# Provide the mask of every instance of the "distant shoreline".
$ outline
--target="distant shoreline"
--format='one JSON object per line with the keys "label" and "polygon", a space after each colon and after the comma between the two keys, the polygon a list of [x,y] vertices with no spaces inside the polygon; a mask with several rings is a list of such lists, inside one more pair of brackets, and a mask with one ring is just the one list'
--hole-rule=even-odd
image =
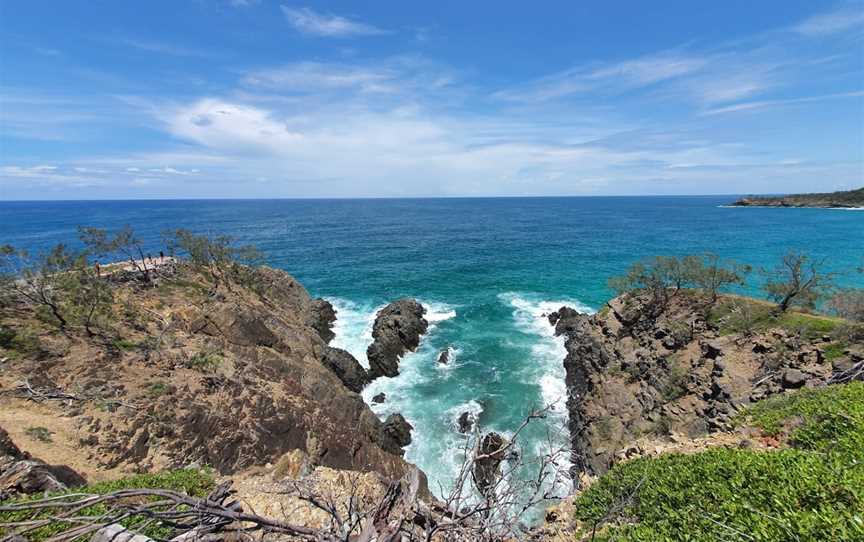
{"label": "distant shoreline", "polygon": [[795,194],[776,196],[752,196],[740,198],[730,205],[736,207],[777,207],[788,208],[792,207],[803,208],[848,209],[859,209],[864,208],[864,187],[852,190],[821,193]]}

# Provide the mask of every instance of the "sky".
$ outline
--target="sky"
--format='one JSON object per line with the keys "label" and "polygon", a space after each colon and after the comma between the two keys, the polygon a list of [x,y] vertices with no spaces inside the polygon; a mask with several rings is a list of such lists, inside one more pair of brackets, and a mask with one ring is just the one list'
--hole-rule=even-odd
{"label": "sky", "polygon": [[290,2],[286,0],[183,0],[132,2],[108,0],[0,0],[0,199],[256,198],[735,194],[829,191],[864,186],[864,1],[704,1],[450,1]]}

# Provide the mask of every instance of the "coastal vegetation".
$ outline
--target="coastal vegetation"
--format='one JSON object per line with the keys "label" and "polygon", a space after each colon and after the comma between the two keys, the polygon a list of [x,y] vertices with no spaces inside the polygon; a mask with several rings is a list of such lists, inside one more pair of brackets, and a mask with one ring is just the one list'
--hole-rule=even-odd
{"label": "coastal vegetation", "polygon": [[864,187],[852,190],[823,193],[796,194],[781,196],[749,196],[736,201],[731,205],[738,206],[790,207],[848,208],[864,208]]}
{"label": "coastal vegetation", "polygon": [[724,540],[772,541],[777,540],[864,540],[864,464],[860,455],[864,441],[864,383],[855,383],[802,390],[754,404],[739,415],[739,423],[760,429],[768,436],[777,437],[790,444],[788,449],[770,451],[720,447],[692,454],[677,453],[639,459],[616,466],[579,496],[574,503],[575,514],[582,527],[575,540],[587,534],[594,540],[638,541],[679,540],[703,541]]}
{"label": "coastal vegetation", "polygon": [[[759,271],[765,301],[738,295],[752,275],[751,267],[713,254],[657,257],[634,263],[624,274],[609,281],[619,294],[593,316],[565,307],[545,316],[565,340],[570,441],[529,462],[519,439],[524,426],[546,422],[551,407],[531,411],[513,435],[486,431],[476,419],[465,428],[464,449],[454,451],[459,473],[449,488],[428,488],[424,474],[402,458],[414,429],[400,413],[380,420],[358,394],[372,379],[397,376],[401,357],[419,346],[429,326],[422,303],[406,298],[391,302],[376,314],[367,370],[348,352],[330,346],[336,312],[325,300],[313,299],[289,274],[258,265],[261,254],[226,237],[210,238],[179,229],[164,234],[164,253],[151,257],[130,227],[113,232],[81,227],[81,252],[60,244],[40,256],[7,246],[0,251],[0,345],[2,402],[28,419],[16,434],[41,451],[66,445],[84,475],[110,473],[114,481],[84,485],[80,475],[30,457],[5,439],[0,468],[26,469],[25,485],[15,477],[0,507],[0,529],[23,530],[31,540],[74,538],[81,523],[103,529],[108,521],[162,540],[207,524],[214,534],[244,528],[314,540],[363,539],[395,529],[414,541],[451,537],[494,542],[546,535],[545,526],[525,527],[534,510],[564,497],[561,481],[571,480],[582,491],[570,499],[573,512],[564,516],[566,540],[714,540],[720,535],[730,540],[849,539],[864,536],[861,517],[853,512],[864,504],[860,451],[864,438],[864,325],[860,321],[860,290],[833,288],[834,277],[803,253],[788,253],[775,268]],[[273,500],[290,494],[293,503],[325,514],[317,524],[239,512],[224,482],[260,484],[260,471],[273,486],[243,496]],[[73,528],[56,514],[71,502],[83,505]],[[74,438],[56,420],[75,419]],[[197,507],[205,507],[207,521],[188,515]],[[40,496],[20,495],[38,486]],[[34,403],[45,413],[28,414]]]}

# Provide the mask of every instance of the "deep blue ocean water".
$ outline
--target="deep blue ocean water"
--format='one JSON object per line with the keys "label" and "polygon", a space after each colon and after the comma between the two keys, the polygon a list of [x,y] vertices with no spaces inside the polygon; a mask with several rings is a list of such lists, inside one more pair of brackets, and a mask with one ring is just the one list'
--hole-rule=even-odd
{"label": "deep blue ocean water", "polygon": [[[476,413],[483,428],[512,433],[527,410],[563,397],[563,347],[542,316],[565,303],[587,310],[597,309],[611,294],[605,281],[643,256],[712,252],[758,267],[770,267],[789,249],[804,250],[839,274],[838,283],[864,287],[864,275],[852,271],[864,263],[864,211],[722,207],[731,197],[602,197],[590,198],[422,199],[372,200],[252,200],[49,202],[0,202],[0,242],[38,251],[62,240],[75,245],[77,224],[110,228],[129,224],[158,253],[161,231],[181,227],[201,233],[227,233],[262,250],[271,265],[289,270],[315,295],[331,299],[338,311],[335,345],[348,349],[364,363],[375,312],[387,301],[413,295],[426,304],[433,325],[418,351],[403,359],[400,377],[378,380],[363,393],[368,398],[383,390],[389,399],[375,410],[382,416],[398,410],[415,426],[414,439],[406,454],[430,476],[433,488],[446,485],[457,463],[453,449],[461,443],[454,420],[465,410]],[[546,427],[529,430],[522,452],[530,456],[548,448]],[[452,362],[444,368],[434,363],[439,351],[451,348]],[[565,421],[561,405],[549,421],[559,425]],[[759,275],[752,275],[750,293],[758,294]],[[552,442],[562,442],[565,435],[552,435]]]}

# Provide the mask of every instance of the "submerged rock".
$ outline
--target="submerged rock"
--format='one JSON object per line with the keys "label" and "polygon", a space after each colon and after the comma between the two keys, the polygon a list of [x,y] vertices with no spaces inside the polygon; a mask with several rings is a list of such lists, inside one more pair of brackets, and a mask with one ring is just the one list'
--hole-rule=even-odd
{"label": "submerged rock", "polygon": [[449,362],[450,358],[450,352],[449,348],[445,348],[445,349],[441,351],[437,359],[437,363],[444,365],[445,365]]}
{"label": "submerged rock", "polygon": [[457,421],[458,429],[460,433],[468,433],[472,430],[474,423],[474,419],[473,414],[467,411],[462,413],[459,417]]}
{"label": "submerged rock", "polygon": [[398,364],[400,359],[406,352],[415,350],[419,345],[420,337],[428,330],[428,323],[423,317],[425,310],[421,304],[413,299],[404,298],[391,303],[379,311],[373,326],[373,336],[374,342],[367,348],[367,356],[370,368],[369,375],[371,379],[383,376],[394,377],[399,374]]}

